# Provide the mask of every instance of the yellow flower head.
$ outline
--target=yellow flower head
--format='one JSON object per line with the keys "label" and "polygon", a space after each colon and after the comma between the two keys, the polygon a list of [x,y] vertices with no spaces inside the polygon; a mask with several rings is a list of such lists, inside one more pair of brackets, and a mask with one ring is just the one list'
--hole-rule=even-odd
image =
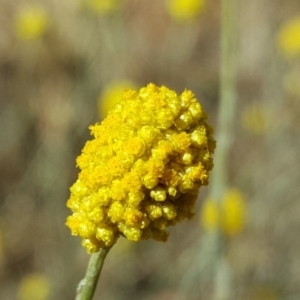
{"label": "yellow flower head", "polygon": [[47,28],[49,22],[48,15],[46,11],[40,7],[23,7],[17,14],[15,18],[15,32],[19,39],[24,40],[32,40],[40,38],[45,32]]}
{"label": "yellow flower head", "polygon": [[103,14],[103,15],[111,13],[115,11],[119,8],[120,4],[120,0],[86,0],[86,3],[88,8],[96,13]]}
{"label": "yellow flower head", "polygon": [[219,204],[213,199],[207,199],[204,204],[202,209],[201,218],[201,222],[205,230],[210,231],[214,231],[219,230],[227,236],[231,237],[236,235],[241,232],[245,225],[246,205],[245,199],[243,195],[239,190],[235,189],[230,189],[226,191],[226,192],[220,204]]}
{"label": "yellow flower head", "polygon": [[282,53],[288,57],[292,57],[300,55],[300,16],[297,16],[290,20],[282,26],[280,30],[279,31],[277,38],[277,43],[278,47],[282,52]]}
{"label": "yellow flower head", "polygon": [[249,105],[248,105],[244,110],[242,114],[242,124],[245,130],[257,135],[261,135],[265,134],[268,130],[269,126],[266,109],[261,105],[256,103]]}
{"label": "yellow flower head", "polygon": [[106,88],[104,90],[101,94],[98,101],[99,109],[100,116],[102,119],[107,115],[108,111],[112,109],[114,105],[120,101],[122,97],[122,94],[124,90],[130,88],[134,88],[135,86],[132,82],[126,81],[119,81],[121,82],[116,82],[110,85]]}
{"label": "yellow flower head", "polygon": [[191,20],[195,19],[203,10],[205,4],[205,0],[165,0],[166,8],[166,9],[171,16],[176,20],[180,21]]}
{"label": "yellow flower head", "polygon": [[38,273],[31,273],[23,277],[18,288],[18,299],[21,300],[44,300],[48,299],[50,292],[50,286],[49,281],[45,275]]}
{"label": "yellow flower head", "polygon": [[89,253],[98,251],[101,247],[113,245],[121,235],[132,241],[151,238],[165,242],[168,236],[167,227],[175,224],[184,219],[193,217],[193,211],[199,188],[208,183],[209,172],[213,166],[212,154],[215,147],[215,142],[212,136],[213,130],[207,123],[208,117],[190,90],[185,90],[180,96],[164,86],[158,87],[151,83],[138,91],[128,89],[124,92],[121,100],[108,114],[101,124],[96,124],[90,127],[94,139],[87,142],[77,160],[77,164],[81,171],[77,180],[71,188],[71,195],[67,203],[73,214],[68,217],[66,224],[70,227],[72,234],[84,238],[82,243]]}

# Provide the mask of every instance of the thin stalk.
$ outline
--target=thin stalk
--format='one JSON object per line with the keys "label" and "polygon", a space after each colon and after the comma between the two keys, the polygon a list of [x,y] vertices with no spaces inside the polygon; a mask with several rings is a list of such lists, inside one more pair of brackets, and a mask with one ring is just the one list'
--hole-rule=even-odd
{"label": "thin stalk", "polygon": [[212,197],[217,199],[221,198],[227,185],[228,165],[229,151],[233,137],[233,125],[235,110],[237,96],[236,89],[237,63],[237,42],[238,38],[237,21],[237,0],[222,0],[221,33],[221,60],[220,65],[220,104],[218,118],[218,127],[216,139],[218,143],[214,157],[215,165],[211,183]]}
{"label": "thin stalk", "polygon": [[[222,206],[222,199],[228,185],[228,173],[229,153],[234,134],[234,119],[237,96],[236,80],[237,74],[237,44],[238,38],[237,15],[238,10],[237,7],[238,0],[222,0],[221,31],[221,47],[220,70],[220,102],[218,118],[218,127],[216,139],[218,144],[216,150],[214,158],[215,164],[214,171],[212,175],[211,190],[211,198],[215,200],[218,206]],[[216,234],[214,238],[217,256],[215,262],[216,271],[215,282],[215,289],[214,300],[225,300],[232,299],[232,277],[231,268],[227,260],[225,252],[225,239],[220,229]]]}
{"label": "thin stalk", "polygon": [[84,279],[80,281],[79,285],[78,286],[76,296],[76,300],[91,300],[93,297],[97,284],[106,256],[108,253],[111,247],[103,247],[99,252],[92,254],[90,259]]}

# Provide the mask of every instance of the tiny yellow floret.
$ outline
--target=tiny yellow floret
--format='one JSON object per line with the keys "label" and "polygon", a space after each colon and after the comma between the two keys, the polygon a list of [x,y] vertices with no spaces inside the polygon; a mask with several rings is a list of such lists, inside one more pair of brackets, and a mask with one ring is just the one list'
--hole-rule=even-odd
{"label": "tiny yellow floret", "polygon": [[119,237],[123,236],[132,241],[152,238],[159,241],[166,241],[168,237],[167,227],[174,225],[184,219],[191,219],[194,215],[194,207],[200,186],[208,184],[209,173],[213,167],[212,155],[215,148],[215,142],[212,135],[213,129],[207,122],[208,117],[191,91],[185,91],[180,95],[164,86],[158,87],[152,83],[137,91],[128,89],[120,96],[120,100],[112,109],[101,123],[90,127],[92,134],[94,138],[86,143],[81,154],[77,159],[77,164],[81,171],[77,180],[70,189],[71,193],[67,206],[72,210],[73,214],[67,218],[66,225],[70,228],[73,235],[79,236],[83,239],[82,243],[89,253],[98,251],[101,247],[113,245]]}

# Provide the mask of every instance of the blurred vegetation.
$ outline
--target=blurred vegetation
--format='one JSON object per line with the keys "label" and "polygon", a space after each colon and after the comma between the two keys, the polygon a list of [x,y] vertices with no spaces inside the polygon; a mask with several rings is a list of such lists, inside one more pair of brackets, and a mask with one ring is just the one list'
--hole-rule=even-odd
{"label": "blurred vegetation", "polygon": [[[99,110],[108,86],[126,81],[140,88],[150,82],[170,87],[180,93],[186,88],[192,90],[212,117],[210,121],[218,131],[216,122],[219,104],[220,18],[221,1],[216,0],[200,2],[172,0],[165,1],[111,0],[42,0],[0,0],[0,170],[0,299],[73,299],[77,283],[83,277],[89,257],[76,238],[72,237],[64,224],[69,212],[65,206],[69,193],[69,188],[77,176],[75,161],[89,135],[88,125],[101,121]],[[226,196],[229,202],[221,210],[205,201],[209,187],[201,194],[195,219],[170,229],[172,235],[167,243],[148,241],[135,244],[121,238],[107,257],[96,296],[102,299],[139,299],[172,300],[215,299],[215,254],[211,242],[212,228],[226,228],[228,233],[221,253],[232,281],[223,283],[231,289],[232,299],[258,300],[263,299],[300,299],[300,243],[297,237],[300,229],[299,174],[300,130],[300,56],[299,1],[266,0],[240,2],[238,11],[239,37],[236,58],[238,66],[237,90],[238,96],[228,170],[229,182],[239,196]],[[185,4],[194,8],[181,7]]]}

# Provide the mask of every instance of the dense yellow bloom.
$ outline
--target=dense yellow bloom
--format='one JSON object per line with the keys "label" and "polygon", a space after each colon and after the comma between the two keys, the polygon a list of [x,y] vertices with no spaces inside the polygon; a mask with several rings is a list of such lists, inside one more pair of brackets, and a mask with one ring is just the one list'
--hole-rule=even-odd
{"label": "dense yellow bloom", "polygon": [[113,245],[121,234],[129,240],[134,241],[151,238],[165,242],[168,236],[167,227],[173,225],[186,218],[191,219],[194,214],[193,210],[200,186],[208,184],[209,171],[213,168],[212,156],[215,146],[215,142],[212,136],[213,130],[207,123],[207,115],[190,90],[186,90],[180,95],[165,87],[157,87],[153,83],[137,91],[128,89],[124,92],[121,100],[109,113],[102,123],[90,127],[94,139],[87,142],[77,160],[77,165],[81,170],[78,179],[71,188],[71,195],[68,201],[67,205],[74,213],[68,217],[66,225],[70,227],[72,234],[83,238],[82,244],[90,253],[98,251],[100,247]]}
{"label": "dense yellow bloom", "polygon": [[205,4],[205,0],[165,0],[166,8],[169,14],[175,19],[179,21],[190,20],[191,20],[197,17],[203,10]]}
{"label": "dense yellow bloom", "polygon": [[282,26],[280,30],[279,31],[277,38],[277,43],[279,48],[282,52],[282,53],[288,57],[293,57],[299,55],[300,55],[300,16],[297,16],[290,20]]}
{"label": "dense yellow bloom", "polygon": [[242,114],[242,122],[243,128],[250,132],[254,134],[261,135],[265,134],[269,128],[269,124],[268,122],[266,109],[261,105],[256,103],[253,104],[249,105],[244,109],[244,110]]}
{"label": "dense yellow bloom", "polygon": [[93,11],[100,14],[108,14],[117,10],[120,5],[120,0],[86,0],[87,6]]}
{"label": "dense yellow bloom", "polygon": [[120,101],[122,97],[122,94],[125,89],[131,88],[131,89],[135,88],[135,86],[132,82],[126,81],[119,81],[121,82],[116,82],[108,86],[104,90],[101,94],[98,101],[99,109],[100,116],[102,119],[107,115],[108,111],[112,109],[114,105]]}
{"label": "dense yellow bloom", "polygon": [[15,18],[15,27],[16,35],[22,40],[32,40],[40,38],[45,32],[47,28],[49,22],[48,15],[46,11],[40,7],[23,7],[17,14]]}
{"label": "dense yellow bloom", "polygon": [[214,199],[207,199],[204,204],[202,209],[201,220],[204,229],[208,231],[212,231],[221,230],[225,235],[230,236],[234,236],[238,234],[244,227],[245,223],[245,218],[246,210],[245,199],[243,195],[239,190],[235,189],[230,189],[226,191],[222,200],[219,205]]}
{"label": "dense yellow bloom", "polygon": [[38,273],[31,273],[22,278],[22,279],[18,288],[18,299],[21,300],[44,300],[48,299],[50,292],[50,285],[48,280],[46,276],[42,274]]}

